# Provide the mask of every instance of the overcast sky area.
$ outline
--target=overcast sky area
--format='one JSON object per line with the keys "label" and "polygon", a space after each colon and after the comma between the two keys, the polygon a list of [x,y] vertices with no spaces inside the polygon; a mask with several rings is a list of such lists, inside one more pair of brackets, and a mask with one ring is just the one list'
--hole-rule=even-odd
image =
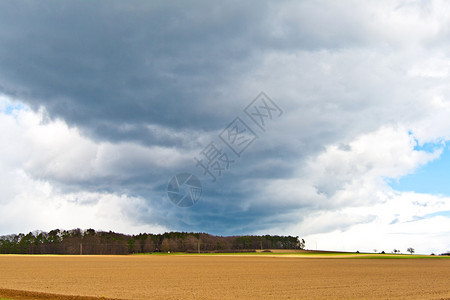
{"label": "overcast sky area", "polygon": [[[205,232],[219,235],[262,234],[303,236],[309,249],[365,251],[415,248],[417,253],[440,253],[450,250],[450,62],[450,3],[445,1],[331,1],[133,1],[0,1],[0,235],[38,230],[89,228],[127,233],[177,231]],[[185,172],[196,175],[202,185],[202,196],[192,207],[179,207],[168,199],[167,188],[172,176]],[[211,142],[232,161],[215,180],[196,163]],[[237,156],[220,136],[229,138],[229,125],[237,116],[253,132],[254,140]],[[251,119],[243,110],[263,91],[272,101],[266,101],[276,112],[259,107],[266,117]],[[262,118],[265,127],[256,126]]]}

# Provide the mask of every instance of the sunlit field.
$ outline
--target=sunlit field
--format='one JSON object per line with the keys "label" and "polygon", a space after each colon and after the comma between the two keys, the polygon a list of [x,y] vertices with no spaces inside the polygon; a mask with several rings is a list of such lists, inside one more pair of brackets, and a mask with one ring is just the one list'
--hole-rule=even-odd
{"label": "sunlit field", "polygon": [[9,299],[93,299],[98,298],[133,299],[226,299],[234,298],[251,299],[324,298],[344,298],[437,299],[450,297],[450,258],[441,256],[338,253],[296,253],[292,251],[283,253],[271,252],[236,254],[184,254],[180,253],[118,256],[63,256],[41,255],[37,256],[17,255],[0,255],[0,296]]}

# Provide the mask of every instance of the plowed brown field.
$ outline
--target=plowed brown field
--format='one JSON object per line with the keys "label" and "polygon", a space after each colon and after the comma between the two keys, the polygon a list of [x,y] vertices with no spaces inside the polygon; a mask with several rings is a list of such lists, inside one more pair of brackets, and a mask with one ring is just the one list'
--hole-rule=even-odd
{"label": "plowed brown field", "polygon": [[15,299],[91,299],[95,297],[130,299],[228,299],[236,298],[251,299],[347,298],[358,299],[366,298],[387,299],[437,299],[450,298],[450,259],[349,259],[247,256],[208,256],[148,255],[146,256],[0,256],[0,297]]}

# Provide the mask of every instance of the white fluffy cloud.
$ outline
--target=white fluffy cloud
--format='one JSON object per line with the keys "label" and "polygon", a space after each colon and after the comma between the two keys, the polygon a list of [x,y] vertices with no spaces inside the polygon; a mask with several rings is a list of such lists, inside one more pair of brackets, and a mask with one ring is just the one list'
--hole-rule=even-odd
{"label": "white fluffy cloud", "polygon": [[[439,253],[450,250],[450,244],[448,240],[450,220],[447,216],[439,215],[439,212],[450,210],[450,198],[407,192],[401,193],[387,192],[378,196],[380,203],[358,207],[349,207],[333,211],[320,212],[307,217],[304,222],[289,229],[292,233],[300,231],[310,233],[305,236],[308,243],[307,248],[312,249],[337,249],[347,251],[365,251],[372,252],[374,248],[380,251],[390,252],[395,248],[405,253],[408,247],[414,247],[418,253]],[[323,228],[322,232],[317,232],[318,228]]]}
{"label": "white fluffy cloud", "polygon": [[0,188],[0,222],[1,234],[39,229],[48,230],[55,228],[92,228],[134,233],[141,232],[161,232],[168,229],[158,224],[142,224],[137,221],[144,214],[152,214],[145,205],[145,199],[116,193],[79,191],[68,193],[59,189],[53,185],[51,181],[94,180],[99,177],[113,178],[127,175],[126,171],[129,167],[136,172],[136,165],[142,164],[142,168],[150,168],[165,161],[165,166],[175,163],[177,159],[183,159],[175,150],[156,147],[148,148],[139,145],[127,144],[96,143],[80,134],[76,128],[69,128],[62,120],[54,121],[45,120],[43,111],[36,113],[21,105],[18,109],[7,97],[1,97],[0,102],[0,178],[2,184]]}
{"label": "white fluffy cloud", "polygon": [[[443,251],[449,246],[444,237],[449,233],[446,224],[450,222],[449,218],[438,214],[450,210],[450,199],[445,197],[407,192],[399,192],[392,189],[385,179],[397,179],[413,173],[420,167],[436,159],[441,155],[442,148],[431,152],[416,150],[418,142],[409,129],[401,126],[394,127],[383,127],[374,132],[362,135],[346,145],[330,145],[321,153],[309,160],[305,166],[299,167],[296,176],[288,179],[273,180],[263,183],[263,192],[256,197],[260,201],[252,205],[259,206],[286,206],[286,215],[294,224],[286,224],[281,228],[270,228],[270,232],[287,232],[294,235],[304,235],[310,249],[314,249],[316,242],[321,249],[335,249],[351,251],[371,251],[375,249],[391,251],[390,247],[396,247],[404,250],[413,245],[420,253],[427,253]],[[295,216],[301,221],[295,222]],[[275,203],[273,199],[281,199]]]}

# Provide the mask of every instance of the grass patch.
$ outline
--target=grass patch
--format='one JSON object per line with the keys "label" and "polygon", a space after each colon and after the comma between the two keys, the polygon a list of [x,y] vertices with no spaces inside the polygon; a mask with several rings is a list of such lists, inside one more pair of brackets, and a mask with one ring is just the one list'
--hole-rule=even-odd
{"label": "grass patch", "polygon": [[350,257],[352,258],[377,259],[449,259],[450,257],[441,256],[423,255],[418,255],[398,254],[365,254],[367,255],[362,254],[361,256]]}
{"label": "grass patch", "polygon": [[241,252],[219,253],[196,253],[174,252],[166,253],[168,252],[140,253],[132,255],[150,255],[163,256],[172,255],[195,256],[267,256],[271,257],[275,256],[279,257],[320,258],[364,259],[450,259],[450,256],[426,255],[412,254],[414,255],[406,254],[391,254],[369,253],[341,252],[309,252],[295,253],[277,252],[276,250],[272,250],[272,252]]}
{"label": "grass patch", "polygon": [[169,252],[171,253],[163,252],[153,252],[151,253],[135,253],[131,255],[135,255],[137,256],[148,255],[155,255],[159,256],[170,255],[185,255],[189,253],[179,252]]}

